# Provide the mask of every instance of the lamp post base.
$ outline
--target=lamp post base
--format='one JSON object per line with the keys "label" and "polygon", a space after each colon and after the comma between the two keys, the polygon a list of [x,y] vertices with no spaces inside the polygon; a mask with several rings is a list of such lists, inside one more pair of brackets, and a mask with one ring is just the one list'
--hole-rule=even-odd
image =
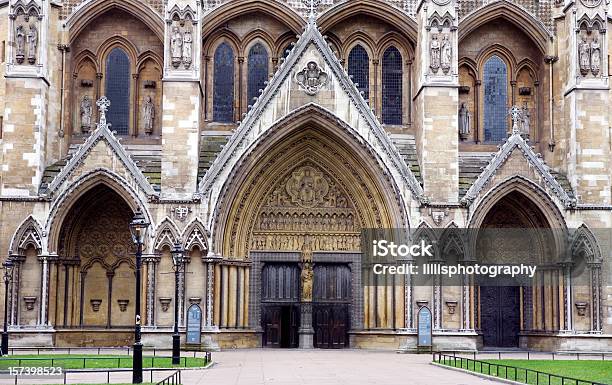
{"label": "lamp post base", "polygon": [[180,364],[180,336],[178,333],[174,333],[172,337],[172,365],[176,365]]}
{"label": "lamp post base", "polygon": [[143,382],[142,359],[142,345],[139,341],[133,345],[133,377],[132,384],[139,384]]}
{"label": "lamp post base", "polygon": [[1,338],[1,352],[2,356],[8,355],[8,348],[9,336],[8,332],[3,332]]}

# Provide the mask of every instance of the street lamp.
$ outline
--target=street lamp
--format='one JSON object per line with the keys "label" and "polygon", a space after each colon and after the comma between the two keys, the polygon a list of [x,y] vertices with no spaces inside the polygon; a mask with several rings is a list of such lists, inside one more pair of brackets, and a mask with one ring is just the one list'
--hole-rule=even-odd
{"label": "street lamp", "polygon": [[174,317],[174,326],[172,340],[172,364],[176,365],[180,364],[180,336],[178,326],[179,306],[178,302],[179,282],[179,274],[183,271],[184,263],[184,251],[185,251],[180,242],[176,242],[171,251],[173,263],[173,268],[175,275]]}
{"label": "street lamp", "polygon": [[143,246],[150,223],[146,219],[140,209],[137,209],[133,218],[129,225],[133,242],[137,245],[136,254],[136,289],[135,312],[135,341],[133,347],[133,368],[132,366],[133,378],[132,383],[139,384],[143,382],[142,361],[141,325],[141,317],[140,313],[141,303],[141,270]]}
{"label": "street lamp", "polygon": [[3,277],[5,286],[4,311],[4,320],[3,331],[1,339],[1,353],[3,356],[8,355],[8,345],[9,341],[8,326],[8,300],[9,292],[8,288],[12,278],[13,263],[11,260],[7,260],[3,265],[4,269],[4,273]]}

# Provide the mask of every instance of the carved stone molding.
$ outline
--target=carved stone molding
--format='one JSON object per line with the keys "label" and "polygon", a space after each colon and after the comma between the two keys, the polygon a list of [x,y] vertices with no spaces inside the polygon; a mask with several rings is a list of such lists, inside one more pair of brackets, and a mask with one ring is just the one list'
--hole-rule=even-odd
{"label": "carved stone molding", "polygon": [[575,306],[577,310],[578,315],[582,317],[586,316],[586,311],[588,307],[588,302],[575,302]]}
{"label": "carved stone molding", "polygon": [[101,302],[102,304],[102,299],[91,299],[90,302],[92,309],[94,312],[98,312],[100,308]]}
{"label": "carved stone molding", "polygon": [[31,311],[34,309],[34,305],[35,305],[37,298],[36,296],[27,296],[23,297],[26,306],[26,310]]}
{"label": "carved stone molding", "polygon": [[328,74],[322,70],[316,62],[310,61],[302,70],[296,73],[295,77],[296,81],[300,87],[307,94],[312,96],[317,94],[328,82]]}
{"label": "carved stone molding", "polygon": [[453,300],[447,300],[449,301],[445,301],[448,311],[448,314],[455,314],[456,309],[458,302],[459,301]]}
{"label": "carved stone molding", "polygon": [[161,306],[161,308],[163,312],[167,312],[169,308],[169,306],[172,300],[172,298],[168,297],[160,297],[159,299]]}
{"label": "carved stone molding", "polygon": [[127,299],[118,299],[117,302],[119,306],[121,312],[125,312],[127,309],[128,303],[129,305],[129,300]]}

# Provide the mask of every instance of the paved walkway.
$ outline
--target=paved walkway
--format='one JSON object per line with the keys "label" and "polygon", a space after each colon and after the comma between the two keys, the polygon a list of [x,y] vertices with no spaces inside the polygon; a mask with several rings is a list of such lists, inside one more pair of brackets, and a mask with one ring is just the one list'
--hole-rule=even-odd
{"label": "paved walkway", "polygon": [[187,385],[339,385],[460,385],[500,384],[497,382],[486,380],[475,376],[441,368],[430,365],[431,355],[413,355],[361,350],[289,350],[253,349],[213,353],[214,366],[210,370],[194,372],[184,371],[183,382]]}
{"label": "paved walkway", "polygon": [[[360,350],[313,350],[252,349],[248,350],[236,350],[213,353],[214,366],[205,370],[182,370],[182,385],[350,385],[478,385],[485,384],[492,385],[500,383],[487,380],[471,375],[430,365],[431,355],[398,354],[394,352],[387,352]],[[106,383],[106,374],[74,374],[69,375],[68,384]],[[111,374],[111,383],[131,382],[131,371]],[[43,380],[20,380],[19,384],[43,384],[62,383],[47,379]],[[152,379],[157,382],[172,372],[156,372]],[[0,384],[15,384],[9,379],[0,379]],[[150,381],[150,374],[145,371],[144,380]]]}

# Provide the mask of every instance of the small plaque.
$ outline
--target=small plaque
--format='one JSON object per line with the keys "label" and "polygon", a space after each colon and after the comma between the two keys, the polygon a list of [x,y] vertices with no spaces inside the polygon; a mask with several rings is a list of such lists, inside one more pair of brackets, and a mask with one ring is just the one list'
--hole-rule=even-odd
{"label": "small plaque", "polygon": [[426,347],[431,348],[432,346],[432,315],[430,310],[426,305],[420,308],[418,315],[418,341],[417,346],[420,348]]}
{"label": "small plaque", "polygon": [[201,344],[201,332],[202,310],[198,304],[193,304],[188,308],[187,319],[187,327],[186,344]]}

